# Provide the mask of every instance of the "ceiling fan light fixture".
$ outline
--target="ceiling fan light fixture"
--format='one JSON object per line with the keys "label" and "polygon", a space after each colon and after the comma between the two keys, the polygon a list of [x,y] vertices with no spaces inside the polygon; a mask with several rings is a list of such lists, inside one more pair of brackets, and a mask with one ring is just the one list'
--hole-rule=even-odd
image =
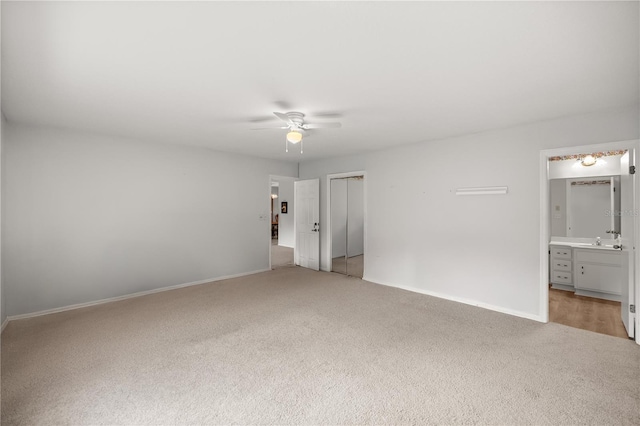
{"label": "ceiling fan light fixture", "polygon": [[299,143],[302,139],[302,133],[296,130],[291,130],[291,131],[287,133],[286,137],[287,141],[294,144]]}

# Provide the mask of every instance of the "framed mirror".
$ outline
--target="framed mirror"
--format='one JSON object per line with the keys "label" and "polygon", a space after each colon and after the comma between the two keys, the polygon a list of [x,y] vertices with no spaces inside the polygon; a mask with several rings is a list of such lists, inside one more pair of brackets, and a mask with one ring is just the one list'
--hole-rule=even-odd
{"label": "framed mirror", "polygon": [[551,235],[559,237],[597,238],[614,238],[606,231],[613,230],[620,230],[620,201],[620,176],[598,176],[594,177],[550,179]]}

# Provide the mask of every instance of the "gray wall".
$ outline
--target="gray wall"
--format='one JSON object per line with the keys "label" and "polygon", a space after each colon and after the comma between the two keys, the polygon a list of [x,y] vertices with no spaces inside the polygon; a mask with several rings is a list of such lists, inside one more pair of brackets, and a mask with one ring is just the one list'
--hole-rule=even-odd
{"label": "gray wall", "polygon": [[549,179],[550,206],[551,210],[550,231],[551,236],[566,236],[567,232],[567,213],[566,190],[566,179]]}
{"label": "gray wall", "polygon": [[296,176],[297,164],[279,162],[217,152],[202,148],[145,143],[48,128],[29,127],[8,123],[4,139],[3,198],[3,257],[5,293],[9,315],[30,313],[170,286],[267,269],[269,265],[269,206],[266,196],[270,174]]}
{"label": "gray wall", "polygon": [[[530,318],[541,319],[539,234],[541,217],[540,204],[540,151],[545,149],[639,139],[638,106],[569,117],[506,129],[376,151],[362,156],[300,164],[300,178],[322,177],[327,174],[366,169],[367,236],[364,279],[448,298]],[[501,196],[454,196],[455,187],[509,186],[509,194]]]}
{"label": "gray wall", "polygon": [[[3,281],[9,316],[179,284],[268,268],[268,205],[265,196],[270,174],[296,176],[297,165],[214,152],[205,149],[151,144],[92,135],[8,124],[5,132],[2,175],[3,199]],[[300,164],[300,178],[321,177],[321,267],[326,268],[329,251],[326,246],[326,174],[367,170],[368,237],[364,279],[473,303],[533,318],[540,312],[539,283],[539,150],[640,138],[637,107],[589,114],[445,140],[398,147],[363,155]],[[451,194],[454,187],[508,185],[507,196],[479,197],[457,197]]]}

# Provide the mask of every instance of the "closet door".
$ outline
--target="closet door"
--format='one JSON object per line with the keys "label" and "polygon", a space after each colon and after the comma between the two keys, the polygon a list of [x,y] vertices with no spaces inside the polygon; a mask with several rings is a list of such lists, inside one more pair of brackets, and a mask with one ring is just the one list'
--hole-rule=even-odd
{"label": "closet door", "polygon": [[347,228],[348,222],[347,183],[347,179],[333,179],[330,181],[331,187],[331,216],[332,250],[332,272],[347,274],[347,265],[346,261],[347,249]]}
{"label": "closet door", "polygon": [[351,276],[363,278],[364,233],[364,179],[355,177],[347,179],[347,274]]}

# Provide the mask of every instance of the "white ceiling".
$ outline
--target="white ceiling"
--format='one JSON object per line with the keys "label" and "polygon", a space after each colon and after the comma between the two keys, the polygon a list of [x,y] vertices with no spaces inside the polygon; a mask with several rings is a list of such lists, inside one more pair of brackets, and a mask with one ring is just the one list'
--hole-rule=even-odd
{"label": "white ceiling", "polygon": [[[73,128],[151,141],[195,145],[271,158],[299,161],[343,155],[498,128],[639,103],[639,2],[397,2],[303,2],[157,2],[2,2],[2,109],[9,121]],[[253,123],[249,120],[295,109],[305,113],[343,113],[339,119],[320,115],[314,122],[341,120],[343,128],[319,130],[305,140],[305,153],[284,152],[284,130],[254,131],[250,128],[279,124],[277,120]]]}

